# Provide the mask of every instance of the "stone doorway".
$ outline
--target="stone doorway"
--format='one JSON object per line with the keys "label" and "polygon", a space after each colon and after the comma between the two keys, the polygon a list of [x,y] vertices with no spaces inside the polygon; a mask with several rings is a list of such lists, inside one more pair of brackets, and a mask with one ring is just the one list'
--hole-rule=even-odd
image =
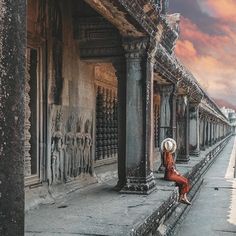
{"label": "stone doorway", "polygon": [[25,137],[24,144],[25,150],[24,161],[25,184],[26,186],[39,183],[42,177],[42,173],[40,173],[40,163],[42,160],[43,151],[44,152],[42,143],[45,141],[44,138],[45,135],[44,130],[44,121],[43,117],[45,106],[44,108],[43,103],[44,97],[42,87],[43,89],[43,63],[42,65],[43,48],[41,45],[32,43],[31,44],[30,39],[27,46],[26,54],[26,58],[27,64],[25,80],[25,94],[24,98],[25,116],[24,124]]}

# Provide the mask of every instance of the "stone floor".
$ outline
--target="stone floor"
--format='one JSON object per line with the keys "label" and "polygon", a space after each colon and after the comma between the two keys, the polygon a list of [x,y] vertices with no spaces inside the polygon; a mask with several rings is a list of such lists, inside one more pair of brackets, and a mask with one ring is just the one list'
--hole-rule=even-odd
{"label": "stone floor", "polygon": [[116,182],[112,181],[102,183],[95,186],[90,186],[72,194],[62,201],[58,201],[56,204],[42,206],[38,209],[29,212],[26,216],[26,236],[33,235],[42,235],[46,236],[57,235],[129,235],[137,226],[140,222],[144,222],[153,212],[165,202],[175,189],[172,183],[161,180],[158,180],[158,189],[148,196],[120,194],[112,189]]}
{"label": "stone floor", "polygon": [[[173,183],[163,180],[163,174],[156,174],[157,189],[148,196],[130,194],[130,195],[117,193],[113,188],[117,180],[105,181],[101,183],[88,186],[70,194],[65,198],[50,205],[45,205],[41,206],[37,209],[30,211],[26,214],[25,225],[25,236],[50,236],[61,235],[65,236],[74,235],[98,235],[102,236],[140,235],[147,235],[143,233],[151,230],[154,225],[160,225],[170,210],[178,205],[176,202],[177,196],[177,189]],[[191,172],[206,156],[210,149],[208,149],[198,157],[191,157],[190,163],[177,165],[177,169],[181,172],[191,174]]]}

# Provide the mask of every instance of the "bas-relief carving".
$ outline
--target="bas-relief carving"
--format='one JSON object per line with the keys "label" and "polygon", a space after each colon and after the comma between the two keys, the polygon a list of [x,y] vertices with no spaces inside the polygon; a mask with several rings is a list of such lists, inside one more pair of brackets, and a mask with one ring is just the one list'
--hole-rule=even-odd
{"label": "bas-relief carving", "polygon": [[51,174],[52,184],[54,184],[71,181],[82,174],[88,174],[93,175],[93,162],[92,149],[93,141],[92,143],[93,125],[92,118],[86,118],[79,116],[77,112],[68,111],[68,109],[60,109],[62,108],[56,110],[56,118],[52,122],[52,126],[54,130],[52,133],[51,142]]}
{"label": "bas-relief carving", "polygon": [[68,119],[67,124],[67,132],[65,135],[65,174],[66,180],[73,176],[75,165],[75,136],[74,129],[75,131],[74,122],[75,118],[72,114]]}
{"label": "bas-relief carving", "polygon": [[91,130],[92,132],[92,122],[90,120],[86,120],[85,125],[84,142],[84,149],[83,158],[82,169],[83,173],[92,173],[92,157],[91,153],[92,141]]}
{"label": "bas-relief carving", "polygon": [[53,183],[62,182],[63,182],[64,178],[65,171],[64,168],[64,157],[63,148],[64,150],[63,143],[64,145],[63,140],[64,138],[62,132],[62,113],[61,111],[57,111],[57,113],[55,123],[55,130],[52,134],[51,147],[51,165],[52,181]]}
{"label": "bas-relief carving", "polygon": [[81,169],[83,165],[82,161],[83,159],[84,141],[84,136],[82,132],[82,129],[83,121],[81,117],[79,118],[78,119],[76,125],[75,143],[75,170],[74,175],[77,176],[81,173]]}

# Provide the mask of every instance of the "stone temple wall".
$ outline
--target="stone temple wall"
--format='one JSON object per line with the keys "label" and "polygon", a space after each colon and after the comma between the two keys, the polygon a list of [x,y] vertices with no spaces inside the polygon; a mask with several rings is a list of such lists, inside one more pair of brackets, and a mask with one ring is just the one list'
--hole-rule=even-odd
{"label": "stone temple wall", "polygon": [[[95,97],[94,74],[94,65],[81,62],[79,58],[79,48],[78,41],[73,39],[73,6],[66,1],[61,1],[60,5],[62,21],[62,71],[62,88],[55,87],[57,78],[55,73],[57,60],[54,60],[53,53],[58,54],[53,50],[55,41],[51,39],[50,55],[52,53],[50,64],[52,73],[49,79],[49,102],[49,114],[48,134],[47,177],[51,184],[69,181],[83,174],[93,175],[94,153],[94,131],[95,109]],[[62,92],[57,97],[54,92]],[[53,29],[53,25],[49,28]]]}
{"label": "stone temple wall", "polygon": [[[30,39],[28,44],[35,45],[40,45],[41,49],[38,62],[38,78],[41,92],[37,98],[40,104],[37,109],[38,115],[38,120],[32,120],[28,117],[31,122],[38,122],[39,126],[38,133],[38,140],[42,136],[40,142],[44,143],[44,150],[39,144],[39,150],[38,157],[41,166],[38,174],[40,179],[44,181],[48,180],[50,184],[66,182],[74,179],[82,174],[93,175],[94,152],[95,116],[96,101],[95,82],[95,64],[80,61],[79,50],[79,41],[74,39],[73,32],[73,8],[72,1],[61,0],[49,1],[36,1],[30,0],[28,6],[28,36]],[[28,160],[29,164],[27,169],[30,169],[30,163],[35,157],[29,155]],[[30,149],[29,144],[32,140],[31,136],[28,141],[28,149]],[[29,105],[25,110],[30,110]],[[32,110],[30,117],[33,117]],[[39,135],[44,131],[44,135]]]}

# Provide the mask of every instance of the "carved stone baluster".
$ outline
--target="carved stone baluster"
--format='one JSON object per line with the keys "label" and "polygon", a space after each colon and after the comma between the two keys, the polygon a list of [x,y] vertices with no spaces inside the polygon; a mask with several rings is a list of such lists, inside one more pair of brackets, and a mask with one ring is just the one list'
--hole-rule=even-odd
{"label": "carved stone baluster", "polygon": [[105,159],[107,154],[106,149],[106,121],[107,117],[106,108],[106,90],[107,89],[103,88],[103,110],[102,125],[102,158]]}
{"label": "carved stone baluster", "polygon": [[116,158],[118,155],[118,109],[117,94],[115,95],[114,104],[114,151]]}
{"label": "carved stone baluster", "polygon": [[103,142],[103,129],[102,125],[103,117],[103,92],[102,87],[99,86],[98,89],[99,96],[98,107],[99,107],[98,110],[97,119],[98,119],[97,138],[98,154],[98,158],[99,160],[103,158],[103,146],[102,148]]}
{"label": "carved stone baluster", "polygon": [[114,134],[115,136],[114,129],[114,117],[115,119],[114,114],[114,92],[115,91],[111,90],[111,124],[110,128],[111,142],[111,156],[113,159],[114,155]]}
{"label": "carved stone baluster", "polygon": [[29,104],[30,102],[30,98],[29,94],[30,90],[30,83],[29,85],[30,77],[30,59],[31,53],[30,49],[27,49],[27,55],[26,60],[27,58],[26,69],[25,83],[24,104],[24,117],[25,115],[24,122],[24,135],[25,133],[24,140],[24,172],[25,176],[30,176],[31,174],[31,157],[30,152],[31,148],[30,139],[31,139],[30,128],[31,127],[30,120],[31,113]]}
{"label": "carved stone baluster", "polygon": [[95,135],[96,139],[95,154],[95,161],[98,160],[99,160],[99,144],[98,146],[99,142],[99,86],[97,86],[96,89],[96,137]]}
{"label": "carved stone baluster", "polygon": [[106,120],[107,126],[107,158],[110,158],[111,156],[111,91],[109,88],[107,91],[107,122]]}
{"label": "carved stone baluster", "polygon": [[110,108],[111,116],[110,114],[111,119],[110,124],[110,136],[111,142],[110,147],[111,145],[110,157],[114,157],[114,106],[113,102],[114,96],[114,92],[115,91],[111,90],[111,97],[110,104]]}

